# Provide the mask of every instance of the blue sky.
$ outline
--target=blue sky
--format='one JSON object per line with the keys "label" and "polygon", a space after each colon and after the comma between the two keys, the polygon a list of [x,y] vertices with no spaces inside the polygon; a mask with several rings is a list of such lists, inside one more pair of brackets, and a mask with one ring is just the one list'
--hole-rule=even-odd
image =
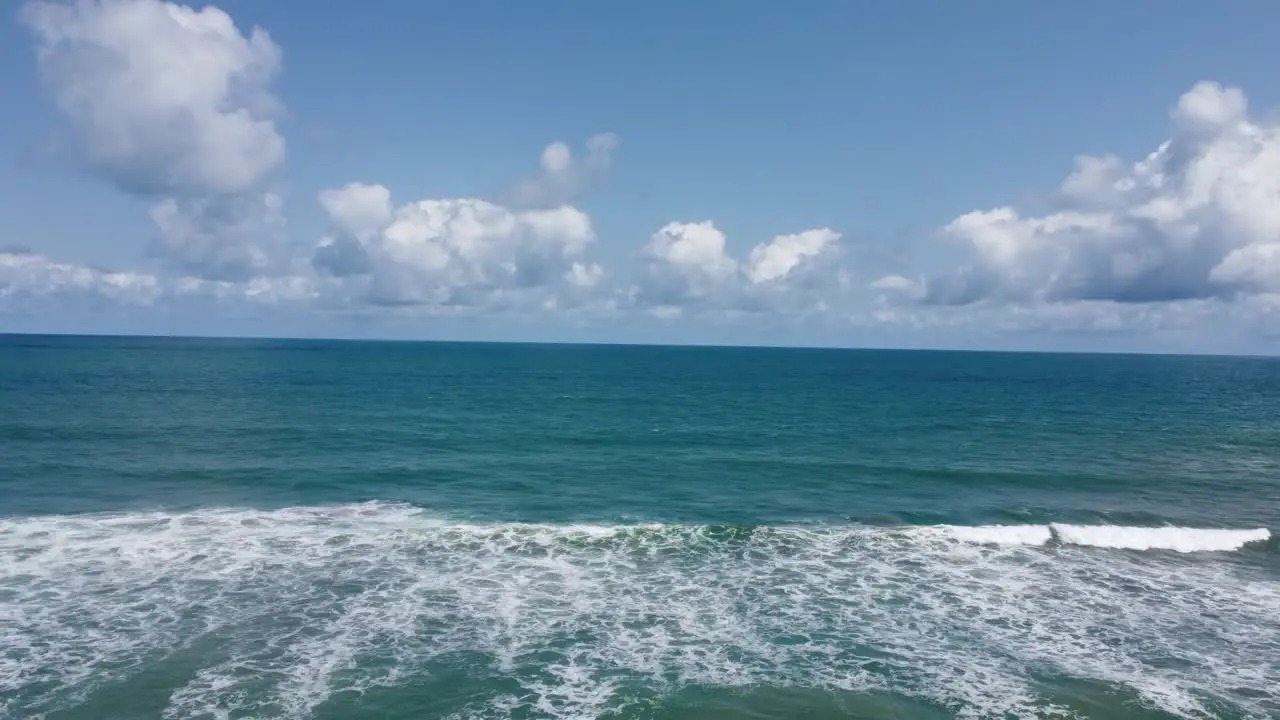
{"label": "blue sky", "polygon": [[[1276,139],[1279,5],[1264,2],[886,3],[808,2],[799,4],[508,2],[265,3],[236,0],[189,7],[149,0],[28,3],[0,26],[0,85],[8,107],[0,119],[0,249],[0,330],[1067,349],[1276,352],[1280,293],[1280,143]],[[1112,157],[1065,185],[1078,155]]]}

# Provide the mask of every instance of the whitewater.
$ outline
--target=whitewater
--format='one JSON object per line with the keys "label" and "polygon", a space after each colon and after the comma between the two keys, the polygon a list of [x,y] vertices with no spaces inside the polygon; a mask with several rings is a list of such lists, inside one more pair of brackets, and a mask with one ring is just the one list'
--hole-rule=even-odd
{"label": "whitewater", "polygon": [[185,681],[151,700],[156,714],[167,718],[306,717],[333,697],[419,682],[466,656],[507,691],[457,703],[456,718],[595,718],[614,708],[689,686],[748,687],[764,684],[860,693],[893,691],[976,717],[1043,717],[1056,711],[1042,690],[1047,678],[1081,679],[1130,689],[1138,703],[1176,717],[1213,717],[1227,701],[1250,717],[1267,717],[1280,710],[1280,582],[1234,556],[1275,553],[1269,530],[1059,525],[959,526],[600,524],[460,522],[405,504],[377,502],[270,510],[228,509],[0,519],[0,634],[8,647],[0,659],[0,716],[34,717],[126,687],[158,662],[181,669]]}

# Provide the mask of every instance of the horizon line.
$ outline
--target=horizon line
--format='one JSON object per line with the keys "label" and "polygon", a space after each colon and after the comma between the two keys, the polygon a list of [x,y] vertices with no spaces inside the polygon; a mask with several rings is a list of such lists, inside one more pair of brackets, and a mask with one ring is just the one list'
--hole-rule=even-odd
{"label": "horizon line", "polygon": [[517,339],[497,340],[430,338],[369,338],[334,336],[276,336],[196,334],[109,333],[0,331],[0,337],[118,339],[185,340],[269,342],[382,343],[419,344],[523,345],[531,346],[612,347],[666,348],[785,350],[806,350],[868,352],[969,353],[973,354],[1028,355],[1179,357],[1232,358],[1276,360],[1280,355],[1199,352],[1076,350],[1005,349],[880,346],[823,345],[779,345],[740,343],[678,343],[618,341],[526,340]]}

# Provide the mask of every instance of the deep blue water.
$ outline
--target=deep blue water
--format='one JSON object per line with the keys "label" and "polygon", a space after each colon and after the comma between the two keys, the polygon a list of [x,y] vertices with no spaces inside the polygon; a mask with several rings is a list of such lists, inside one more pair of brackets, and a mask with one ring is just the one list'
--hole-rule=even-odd
{"label": "deep blue water", "polygon": [[1088,718],[1280,717],[1280,443],[1280,361],[1261,358],[1182,357],[711,348],[0,336],[0,716],[381,718],[1040,717],[1060,712]]}

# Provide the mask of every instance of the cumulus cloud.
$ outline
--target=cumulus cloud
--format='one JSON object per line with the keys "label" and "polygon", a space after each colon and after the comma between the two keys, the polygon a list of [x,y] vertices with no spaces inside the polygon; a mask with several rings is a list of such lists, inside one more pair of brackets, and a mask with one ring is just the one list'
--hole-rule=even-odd
{"label": "cumulus cloud", "polygon": [[270,253],[279,246],[272,241],[274,233],[281,232],[285,222],[280,197],[270,192],[259,195],[223,196],[187,199],[166,198],[152,207],[150,214],[159,234],[151,246],[152,253],[169,261],[180,272],[217,280],[247,280],[267,272],[278,261]]}
{"label": "cumulus cloud", "polygon": [[1234,249],[1218,264],[1210,271],[1210,281],[1225,287],[1234,287],[1261,293],[1280,293],[1280,242],[1261,242]]}
{"label": "cumulus cloud", "polygon": [[647,266],[640,287],[642,301],[655,306],[677,307],[719,299],[721,295],[729,291],[738,271],[738,263],[726,253],[726,235],[709,221],[687,223],[671,222],[654,233],[641,252]]}
{"label": "cumulus cloud", "polygon": [[957,218],[946,226],[943,233],[967,246],[974,256],[971,266],[929,278],[926,299],[936,304],[966,304],[986,300],[1021,302],[1103,300],[1125,303],[1164,302],[1274,291],[1280,284],[1280,125],[1251,119],[1243,90],[1202,81],[1182,96],[1171,112],[1171,137],[1143,159],[1129,164],[1113,156],[1076,158],[1075,170],[1061,183],[1061,208],[1052,214],[1027,216],[1012,207],[978,210]]}
{"label": "cumulus cloud", "polygon": [[112,272],[71,264],[57,263],[42,255],[26,252],[0,252],[0,301],[10,302],[19,300],[44,298],[63,295],[76,295],[131,304],[151,304],[162,292],[161,282],[150,274],[131,272]]}
{"label": "cumulus cloud", "polygon": [[370,239],[390,223],[394,210],[389,189],[381,185],[350,183],[341,188],[325,190],[320,193],[319,198],[321,204],[334,226],[343,233],[362,241]]}
{"label": "cumulus cloud", "polygon": [[777,236],[771,242],[754,247],[749,256],[746,271],[748,278],[755,283],[767,282],[786,277],[789,273],[807,259],[817,255],[840,238],[840,234],[828,228],[821,228],[794,234]]}
{"label": "cumulus cloud", "polygon": [[587,142],[588,156],[578,160],[564,143],[551,143],[541,154],[542,173],[518,187],[519,203],[506,204],[470,197],[426,199],[395,206],[390,189],[378,184],[355,182],[320,192],[318,200],[329,221],[330,232],[315,249],[312,265],[321,275],[341,281],[340,287],[350,302],[447,308],[563,308],[580,306],[601,294],[606,272],[585,256],[596,235],[587,214],[563,201],[583,189],[594,173],[606,170],[616,137],[598,134]]}
{"label": "cumulus cloud", "polygon": [[554,208],[573,202],[585,192],[603,180],[612,164],[612,152],[620,144],[617,136],[611,133],[600,133],[589,138],[586,144],[586,155],[581,158],[575,157],[567,144],[557,141],[545,147],[541,155],[539,172],[515,185],[505,197],[505,204],[518,208]]}
{"label": "cumulus cloud", "polygon": [[[281,109],[269,86],[280,69],[281,52],[264,29],[254,28],[244,35],[226,12],[211,6],[198,9],[158,0],[77,0],[67,3],[38,0],[25,4],[22,17],[37,39],[38,60],[46,86],[67,121],[74,144],[86,168],[124,192],[159,201],[153,214],[162,238],[155,246],[180,267],[213,277],[246,276],[263,268],[247,240],[254,224],[264,220],[260,206],[276,202],[261,188],[283,162],[286,146],[274,123]],[[215,247],[225,237],[228,248]]]}
{"label": "cumulus cloud", "polygon": [[645,265],[634,294],[640,303],[658,308],[667,316],[691,307],[739,310],[756,310],[777,307],[794,299],[796,291],[812,286],[812,271],[819,256],[830,252],[842,235],[826,227],[778,236],[751,249],[744,262],[739,262],[726,251],[726,235],[710,221],[669,223],[653,234],[640,253]]}
{"label": "cumulus cloud", "polygon": [[420,200],[392,210],[390,190],[382,186],[356,183],[321,193],[320,202],[329,217],[334,234],[318,246],[314,261],[317,268],[329,275],[358,282],[363,299],[380,304],[451,305],[483,306],[501,296],[546,289],[563,284],[589,288],[598,282],[602,271],[581,259],[595,236],[589,217],[569,205],[545,210],[516,210],[481,199],[464,198]]}
{"label": "cumulus cloud", "polygon": [[590,263],[574,262],[570,267],[565,276],[572,287],[583,288],[592,288],[597,286],[601,281],[604,275],[604,269],[597,264]]}

